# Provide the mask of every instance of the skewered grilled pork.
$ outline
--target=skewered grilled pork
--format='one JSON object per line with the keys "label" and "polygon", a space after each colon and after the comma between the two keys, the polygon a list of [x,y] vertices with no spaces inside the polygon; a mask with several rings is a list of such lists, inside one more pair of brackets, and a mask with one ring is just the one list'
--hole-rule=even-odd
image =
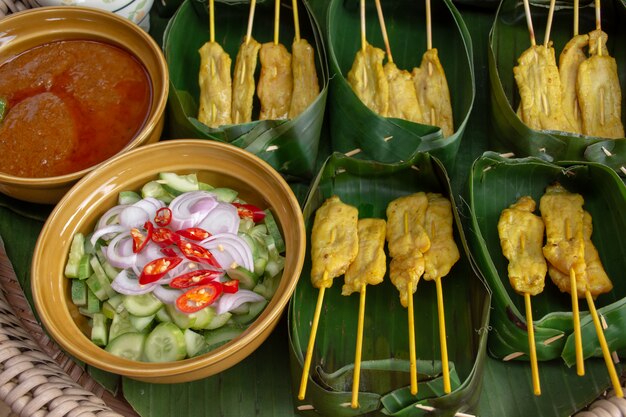
{"label": "skewered grilled pork", "polygon": [[257,58],[261,45],[254,39],[250,37],[247,42],[241,44],[236,58],[233,81],[232,110],[232,120],[234,124],[250,122],[252,118],[253,99],[255,88],[255,82],[254,75],[257,63]]}
{"label": "skewered grilled pork", "polygon": [[430,248],[424,254],[424,262],[425,268],[424,275],[424,279],[429,280],[443,277],[447,275],[453,266],[460,258],[459,250],[454,240],[453,233],[453,221],[451,204],[448,199],[437,193],[427,193],[428,205],[424,219],[424,227],[429,238],[430,242]]}
{"label": "skewered grilled pork", "polygon": [[416,251],[423,253],[430,248],[430,241],[426,232],[423,227],[426,210],[428,206],[428,199],[424,191],[398,198],[389,203],[386,210],[387,220],[387,237],[389,253],[392,258]]}
{"label": "skewered grilled pork", "polygon": [[371,285],[376,285],[383,281],[386,270],[386,258],[384,250],[386,231],[386,220],[369,218],[358,220],[358,251],[357,256],[351,264],[345,274],[345,283],[342,288],[342,295],[349,295],[355,292],[359,292],[364,284]]}
{"label": "skewered grilled pork", "polygon": [[419,123],[423,120],[412,77],[408,71],[398,69],[395,63],[389,61],[384,67],[384,72],[388,82],[389,88],[389,104],[387,117],[399,118]]}
{"label": "skewered grilled pork", "polygon": [[303,38],[293,41],[292,49],[293,92],[290,105],[289,118],[294,118],[304,111],[315,99],[319,94],[319,87],[315,64],[315,59],[314,48]]}
{"label": "skewered grilled pork", "polygon": [[569,124],[568,131],[576,133],[582,133],[582,121],[580,115],[580,108],[577,93],[577,80],[579,67],[587,58],[583,50],[588,44],[589,35],[576,35],[566,44],[559,58],[559,73],[561,85],[561,96],[563,108],[563,113]]}
{"label": "skewered grilled pork", "polygon": [[[424,272],[424,258],[421,252],[415,250],[414,252],[405,254],[392,258],[389,268],[390,268],[389,275],[391,281],[398,290],[402,306],[407,308],[408,302],[408,297],[415,293],[419,280]],[[410,281],[412,290],[409,296],[408,285]]]}
{"label": "skewered grilled pork", "polygon": [[369,44],[366,44],[365,50],[361,49],[357,52],[351,69],[348,73],[347,79],[353,90],[358,97],[368,108],[382,116],[387,116],[389,105],[389,88],[387,80],[384,73],[382,62],[386,52]]}
{"label": "skewered grilled pork", "polygon": [[510,284],[518,294],[525,294],[536,295],[542,292],[544,288],[547,265],[542,250],[544,231],[545,227],[542,219],[533,213],[536,207],[535,201],[529,196],[523,196],[510,206],[502,211],[498,224],[498,230],[502,252],[508,260],[508,273]]}
{"label": "skewered grilled pork", "polygon": [[230,70],[231,66],[231,59],[218,43],[214,42],[207,42],[199,49],[200,57],[199,86],[200,88],[200,102],[198,120],[208,126],[213,128],[227,124],[231,124],[231,109],[232,87]]}
{"label": "skewered grilled pork", "polygon": [[358,211],[355,207],[343,203],[337,195],[326,200],[318,209],[315,216],[311,237],[311,258],[312,262],[311,275],[312,285],[317,288],[326,287],[331,288],[333,278],[344,274],[357,255],[358,251],[358,233],[357,229]]}
{"label": "skewered grilled pork", "polygon": [[269,119],[273,120],[280,119],[286,119],[289,114],[289,110],[291,103],[293,88],[293,80],[291,64],[291,55],[283,44],[275,44],[271,42],[262,44],[259,55],[261,66],[261,71],[257,88],[257,93],[260,101],[261,109],[259,119],[264,120]]}

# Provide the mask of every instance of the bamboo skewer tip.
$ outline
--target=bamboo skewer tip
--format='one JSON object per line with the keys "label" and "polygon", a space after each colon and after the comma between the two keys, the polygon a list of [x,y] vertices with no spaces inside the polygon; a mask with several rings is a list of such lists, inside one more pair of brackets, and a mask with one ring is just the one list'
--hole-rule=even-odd
{"label": "bamboo skewer tip", "polygon": [[413,293],[412,283],[409,279],[408,285],[407,304],[408,317],[409,335],[410,375],[410,391],[412,395],[417,395],[418,391],[417,374],[416,352],[414,324]]}
{"label": "bamboo skewer tip", "polygon": [[256,0],[251,0],[248,21],[247,29],[246,33],[245,42],[246,46],[250,42],[252,35],[253,22],[254,18],[256,4]]}
{"label": "bamboo skewer tip", "polygon": [[444,393],[449,394],[451,391],[450,375],[449,370],[448,357],[445,322],[445,315],[441,277],[435,277],[437,297],[438,313],[439,323],[440,343],[442,362],[443,381],[444,387]]}
{"label": "bamboo skewer tip", "polygon": [[529,293],[524,293],[525,306],[526,310],[526,317],[529,346],[529,353],[531,365],[531,369],[533,388],[534,395],[539,396],[541,395],[541,390],[538,369],[538,365],[535,342],[531,302],[531,298]]}
{"label": "bamboo skewer tip", "polygon": [[275,0],[275,4],[274,25],[274,45],[278,45],[279,43],[279,38],[280,16],[280,0]]}
{"label": "bamboo skewer tip", "polygon": [[393,58],[390,47],[388,35],[386,28],[386,25],[384,20],[384,16],[381,5],[380,0],[376,0],[375,3],[376,7],[382,34],[386,50],[388,62],[393,64]]}
{"label": "bamboo skewer tip", "polygon": [[366,284],[363,283],[360,290],[360,297],[358,318],[356,347],[355,356],[352,393],[351,404],[351,408],[355,409],[359,407],[358,398],[360,378],[360,372],[362,352],[363,331],[364,323],[365,304],[366,294]]}
{"label": "bamboo skewer tip", "polygon": [[300,28],[299,21],[298,6],[297,1],[299,0],[292,0],[292,4],[294,23],[294,32],[295,30],[294,37],[296,41],[300,41]]}
{"label": "bamboo skewer tip", "polygon": [[572,304],[573,325],[574,329],[575,343],[577,374],[582,377],[585,373],[582,343],[582,337],[581,333],[579,312],[577,288],[576,277],[576,273],[572,267],[570,270],[570,289]]}
{"label": "bamboo skewer tip", "polygon": [[360,15],[361,37],[361,48],[364,53],[366,49],[366,34],[365,13],[365,0],[361,0],[360,3]]}

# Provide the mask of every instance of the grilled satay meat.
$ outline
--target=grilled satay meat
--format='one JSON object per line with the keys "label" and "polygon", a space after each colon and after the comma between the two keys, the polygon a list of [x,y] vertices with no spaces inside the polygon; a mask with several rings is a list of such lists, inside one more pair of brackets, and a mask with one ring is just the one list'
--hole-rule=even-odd
{"label": "grilled satay meat", "polygon": [[276,44],[269,42],[262,45],[259,53],[261,66],[261,70],[257,88],[257,94],[259,98],[261,107],[259,119],[264,120],[268,119],[275,120],[288,118],[291,103],[293,88],[293,79],[291,63],[291,55],[283,44]]}
{"label": "grilled satay meat", "polygon": [[255,82],[254,75],[257,64],[258,53],[261,47],[260,43],[251,37],[241,44],[236,58],[233,79],[232,110],[231,109],[232,121],[235,124],[250,122],[252,120],[253,98],[255,90]]}
{"label": "grilled satay meat", "polygon": [[555,130],[566,131],[570,127],[563,112],[563,107],[561,97],[561,85],[559,71],[556,65],[554,48],[541,45],[534,45],[523,52],[518,59],[518,65],[513,68],[514,75],[521,99],[521,112],[522,120],[528,127],[538,130]]}
{"label": "grilled satay meat", "polygon": [[320,91],[319,86],[315,63],[315,55],[313,47],[303,38],[293,41],[292,49],[293,92],[289,112],[289,118],[294,118],[304,111],[317,97]]}
{"label": "grilled satay meat", "polygon": [[389,203],[386,210],[387,220],[387,238],[389,251],[389,255],[393,258],[412,253],[416,251],[423,253],[427,251],[430,247],[430,241],[426,232],[423,227],[426,210],[428,206],[428,199],[424,191],[406,196],[400,197]]}
{"label": "grilled satay meat", "polygon": [[529,196],[524,196],[502,211],[498,224],[498,233],[503,254],[508,260],[508,275],[511,286],[519,294],[537,295],[543,291],[547,269],[547,264],[542,251],[545,227],[542,219],[533,213],[536,207],[536,202]]}
{"label": "grilled satay meat", "polygon": [[584,255],[583,210],[584,199],[580,194],[568,192],[559,182],[547,187],[546,192],[540,199],[540,212],[546,228],[546,243],[543,248],[543,253],[547,261],[556,268],[569,276],[570,270],[574,270],[576,275],[577,287],[584,294],[586,283],[585,275],[586,267]]}
{"label": "grilled satay meat", "polygon": [[[584,245],[584,255],[586,266],[586,271],[585,276],[587,287],[594,299],[601,294],[612,291],[613,285],[604,269],[597,250],[591,240],[591,236],[593,231],[592,220],[592,216],[586,211],[584,211],[583,223]],[[549,273],[552,280],[562,292],[570,292],[570,283],[569,274],[558,270],[558,269],[550,265]],[[584,289],[577,285],[578,294],[581,299],[585,296]]]}
{"label": "grilled satay meat", "polygon": [[353,90],[358,97],[368,108],[382,116],[387,116],[389,105],[389,85],[384,73],[382,62],[386,52],[369,44],[366,44],[365,50],[361,49],[357,52],[351,69],[348,73],[347,79]]}
{"label": "grilled satay meat", "polygon": [[230,69],[231,67],[231,59],[219,44],[215,42],[207,42],[199,49],[200,59],[199,84],[200,90],[200,102],[198,120],[210,127],[215,128],[227,124],[231,124],[231,110],[232,88]]}
{"label": "grilled satay meat", "polygon": [[574,36],[564,47],[559,58],[559,71],[561,86],[561,96],[564,115],[569,124],[569,132],[582,133],[582,122],[580,114],[580,108],[578,100],[577,87],[577,80],[579,67],[581,63],[585,61],[587,57],[583,49],[588,45],[589,39],[588,35],[584,34]]}
{"label": "grilled satay meat", "polygon": [[367,218],[358,221],[358,252],[356,258],[350,265],[345,274],[345,282],[342,288],[342,295],[349,295],[355,292],[360,292],[363,285],[376,285],[382,282],[386,271],[386,256],[384,250],[386,231],[386,223],[383,219]]}
{"label": "grilled satay meat", "polygon": [[409,282],[411,285],[411,296],[416,291],[418,282],[424,272],[424,257],[420,251],[415,251],[392,258],[389,268],[389,272],[390,280],[398,290],[401,303],[403,307],[407,307],[409,294],[408,288]]}
{"label": "grilled satay meat", "polygon": [[424,279],[429,280],[443,277],[447,275],[453,266],[461,257],[453,236],[453,218],[451,204],[449,200],[438,193],[427,193],[428,205],[424,219],[424,227],[430,241],[430,248],[424,254],[424,262],[425,268]]}
{"label": "grilled satay meat", "polygon": [[338,196],[332,196],[324,202],[316,212],[311,237],[311,258],[312,262],[311,275],[312,285],[317,288],[326,287],[331,288],[333,278],[344,274],[357,255],[358,251],[358,210],[354,207],[343,203]]}
{"label": "grilled satay meat", "polygon": [[606,47],[607,35],[603,32],[597,30],[590,33],[589,38],[589,51],[591,56],[579,66],[577,81],[577,92],[581,111],[582,127],[582,134],[607,138],[624,138],[624,129],[621,119],[621,90],[617,70],[617,65],[615,59],[609,55]]}
{"label": "grilled satay meat", "polygon": [[412,76],[408,71],[398,69],[395,63],[389,61],[384,67],[384,72],[388,82],[389,88],[389,105],[387,117],[400,118],[421,124],[422,116],[414,85]]}
{"label": "grilled satay meat", "polygon": [[444,70],[438,57],[438,52],[435,47],[426,51],[423,55],[421,63],[419,68],[414,68],[412,73],[416,92],[422,116],[421,123],[440,127],[445,137],[451,136],[454,132],[454,128],[450,94],[447,81]]}

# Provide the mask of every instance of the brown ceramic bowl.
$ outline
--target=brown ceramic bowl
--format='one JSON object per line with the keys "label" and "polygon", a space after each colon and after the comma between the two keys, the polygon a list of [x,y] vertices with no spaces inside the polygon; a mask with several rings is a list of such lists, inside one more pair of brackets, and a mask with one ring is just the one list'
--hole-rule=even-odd
{"label": "brown ceramic bowl", "polygon": [[[0,64],[21,53],[36,46],[55,41],[77,39],[102,41],[122,48],[134,55],[146,68],[152,84],[152,100],[148,116],[143,127],[138,133],[118,154],[145,144],[158,141],[163,129],[165,104],[167,100],[169,83],[167,65],[159,46],[148,34],[132,22],[113,13],[92,8],[74,7],[46,7],[32,9],[17,13],[0,20]],[[40,178],[27,178],[15,176],[0,172],[0,192],[18,199],[39,203],[56,203],[76,181],[95,167],[91,167],[77,172],[59,176]]]}
{"label": "brown ceramic bowl", "polygon": [[[32,288],[36,309],[48,333],[70,354],[91,365],[110,372],[149,382],[160,383],[176,383],[194,380],[214,374],[234,365],[252,353],[269,335],[276,325],[294,290],[303,265],[306,244],[303,218],[299,204],[289,186],[277,172],[266,163],[252,154],[234,146],[213,141],[197,140],[173,140],[145,146],[117,156],[101,165],[75,185],[56,206],[43,228],[34,251],[31,276]],[[93,230],[98,218],[109,208],[117,204],[118,192],[125,190],[139,190],[144,183],[157,178],[158,173],[164,171],[182,174],[196,171],[199,179],[215,186],[235,188],[242,199],[258,206],[271,208],[284,237],[286,246],[284,271],[278,289],[266,308],[242,335],[228,343],[204,355],[176,362],[154,363],[132,361],[115,356],[95,345],[84,332],[87,328],[86,319],[80,315],[70,296],[70,280],[64,277],[64,269],[73,235],[78,232],[86,234]]]}

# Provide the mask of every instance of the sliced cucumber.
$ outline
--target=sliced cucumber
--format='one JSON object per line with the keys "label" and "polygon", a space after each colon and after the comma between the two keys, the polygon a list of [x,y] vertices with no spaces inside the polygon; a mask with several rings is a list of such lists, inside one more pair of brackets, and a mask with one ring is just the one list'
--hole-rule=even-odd
{"label": "sliced cucumber", "polygon": [[100,313],[94,313],[92,317],[91,339],[96,345],[101,346],[107,346],[107,337],[108,333],[107,324],[107,319],[104,314]]}
{"label": "sliced cucumber", "polygon": [[156,319],[160,322],[171,322],[172,320],[171,316],[168,313],[165,306],[164,306],[158,310],[156,314]]}
{"label": "sliced cucumber", "polygon": [[110,340],[109,344],[105,348],[107,351],[114,355],[125,359],[138,361],[141,360],[145,344],[147,338],[145,334],[140,333],[128,332],[120,335]]}
{"label": "sliced cucumber", "polygon": [[215,188],[210,191],[214,194],[219,201],[230,203],[234,201],[238,194],[238,192],[232,189],[223,187],[221,188]]}
{"label": "sliced cucumber", "polygon": [[213,330],[221,327],[225,325],[232,316],[233,315],[229,312],[224,312],[224,313],[217,315],[215,315],[209,323],[204,328],[204,329]]}
{"label": "sliced cucumber", "polygon": [[102,304],[102,314],[104,314],[108,319],[112,320],[116,314],[116,310],[108,300]]}
{"label": "sliced cucumber", "polygon": [[258,282],[259,276],[253,272],[248,270],[241,266],[236,267],[238,268],[228,270],[227,274],[231,279],[235,279],[239,280],[239,284],[240,288],[249,289],[253,289]]}
{"label": "sliced cucumber", "polygon": [[272,237],[278,253],[283,253],[285,250],[285,243],[277,223],[269,209],[266,209],[265,212],[266,215],[264,219],[264,223],[267,227],[270,236]]}
{"label": "sliced cucumber", "polygon": [[140,295],[129,295],[124,297],[123,304],[126,310],[133,315],[142,317],[154,315],[164,304],[151,293],[147,293]]}
{"label": "sliced cucumber", "polygon": [[253,291],[257,293],[267,299],[271,299],[275,293],[280,283],[283,274],[278,274],[272,277],[265,277],[262,282],[258,283],[254,288]]}
{"label": "sliced cucumber", "polygon": [[78,280],[71,280],[71,298],[73,303],[78,306],[87,306],[87,286],[84,281]]}
{"label": "sliced cucumber", "polygon": [[125,333],[136,332],[130,321],[129,315],[127,311],[123,310],[123,311],[115,314],[112,320],[112,322],[109,328],[109,340],[112,340],[116,338]]}
{"label": "sliced cucumber", "polygon": [[285,260],[283,256],[278,255],[274,257],[270,256],[269,260],[265,267],[264,276],[270,278],[280,274],[283,270]]}
{"label": "sliced cucumber", "polygon": [[143,198],[136,192],[132,191],[121,191],[118,196],[118,204],[121,205],[128,205],[133,204],[137,202]]}
{"label": "sliced cucumber", "polygon": [[206,350],[198,353],[201,354],[214,349],[228,342],[242,334],[244,330],[243,328],[232,326],[224,326],[214,330],[205,332],[205,340],[207,344]]}
{"label": "sliced cucumber", "polygon": [[198,183],[199,190],[207,191],[214,190],[212,189],[216,188],[211,185],[200,181]]}
{"label": "sliced cucumber", "polygon": [[125,296],[121,294],[116,294],[108,299],[107,302],[111,304],[111,306],[118,312],[122,310],[120,310],[120,306],[122,306],[121,308],[123,308],[122,303]]}
{"label": "sliced cucumber", "polygon": [[159,174],[159,178],[158,182],[167,190],[172,194],[176,196],[186,192],[199,190],[198,180],[196,174],[180,175],[169,172],[164,172]]}
{"label": "sliced cucumber", "polygon": [[215,310],[210,306],[191,314],[196,316],[194,321],[190,328],[199,330],[207,328],[210,324],[215,316]]}
{"label": "sliced cucumber", "polygon": [[158,199],[166,203],[170,203],[174,198],[161,184],[156,181],[152,181],[147,183],[143,186],[141,190],[141,194],[144,198],[151,197]]}
{"label": "sliced cucumber", "polygon": [[86,281],[87,286],[92,290],[99,300],[104,301],[117,294],[112,288],[108,277],[95,256],[92,256],[90,262],[94,272]]}
{"label": "sliced cucumber", "polygon": [[241,218],[240,221],[238,231],[240,233],[247,233],[251,230],[254,225],[254,221],[248,218]]}
{"label": "sliced cucumber", "polygon": [[245,304],[249,304],[249,309],[248,313],[240,315],[233,315],[232,319],[235,323],[242,324],[247,324],[251,322],[256,319],[265,308],[269,302],[267,300],[257,301],[258,302],[247,303]]}
{"label": "sliced cucumber", "polygon": [[153,322],[155,315],[145,316],[143,317],[131,315],[129,316],[130,322],[134,329],[138,332],[143,332],[148,329]]}
{"label": "sliced cucumber", "polygon": [[145,359],[150,362],[166,362],[180,360],[185,358],[187,353],[185,337],[181,329],[172,323],[159,323],[150,333],[147,337],[144,350]]}
{"label": "sliced cucumber", "polygon": [[101,303],[97,296],[88,288],[87,289],[87,300],[86,311],[90,313],[97,313],[101,311]]}
{"label": "sliced cucumber", "polygon": [[184,330],[184,334],[186,345],[187,353],[189,357],[193,357],[207,345],[203,336],[189,329]]}
{"label": "sliced cucumber", "polygon": [[89,263],[89,256],[85,251],[85,239],[83,233],[76,233],[73,237],[68,258],[64,272],[65,276],[69,278],[75,278],[86,279],[91,273]]}

